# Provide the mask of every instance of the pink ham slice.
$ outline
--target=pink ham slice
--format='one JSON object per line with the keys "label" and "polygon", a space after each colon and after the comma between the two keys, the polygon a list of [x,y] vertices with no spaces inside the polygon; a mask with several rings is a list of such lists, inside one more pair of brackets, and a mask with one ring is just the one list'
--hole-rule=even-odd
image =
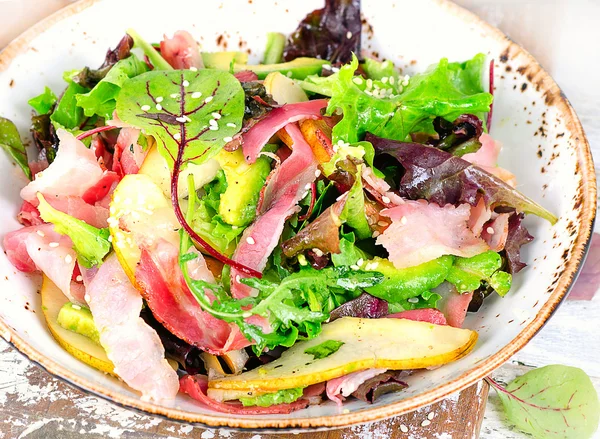
{"label": "pink ham slice", "polygon": [[516,176],[507,170],[497,166],[498,157],[502,147],[501,143],[496,141],[487,133],[483,133],[479,139],[482,145],[478,152],[466,154],[461,158],[474,164],[488,172],[503,180],[512,187],[516,187]]}
{"label": "pink ham slice", "polygon": [[468,227],[467,222],[470,216],[470,206],[466,204],[455,207],[451,205],[441,207],[436,204],[419,201],[407,201],[402,205],[380,211],[382,215],[391,218],[392,224],[377,239],[377,244],[382,245],[389,253],[389,260],[399,269],[418,265],[435,259],[443,255],[452,255],[464,257],[471,257],[488,250],[488,245],[481,239],[476,237]]}
{"label": "pink ham slice", "polygon": [[309,405],[308,399],[302,398],[290,404],[280,404],[267,407],[262,407],[256,406],[244,407],[240,402],[225,403],[216,401],[208,397],[206,394],[208,387],[208,380],[206,376],[202,375],[184,375],[180,380],[180,390],[207,407],[221,413],[248,415],[275,414],[288,414],[294,411],[302,409]]}
{"label": "pink ham slice", "polygon": [[492,215],[491,209],[487,208],[482,196],[478,201],[478,202],[475,206],[471,206],[471,211],[468,223],[469,228],[470,228],[475,236],[480,236],[483,229],[484,224],[490,220]]}
{"label": "pink ham slice", "polygon": [[[154,315],[170,332],[189,343],[211,353],[219,355],[232,350],[238,350],[251,344],[242,334],[236,325],[227,323],[203,311],[186,284],[178,264],[178,247],[161,239],[154,249],[142,249],[141,259],[136,272],[136,279],[142,287],[143,295]],[[215,281],[205,264],[199,263],[199,258],[196,267],[190,267],[190,273],[192,277],[210,282]]]}
{"label": "pink ham slice", "polygon": [[395,205],[400,205],[404,203],[404,200],[397,194],[392,191],[390,185],[383,179],[375,175],[370,167],[364,167],[362,175],[364,186],[367,191],[385,207],[392,207]]}
{"label": "pink ham slice", "polygon": [[102,177],[97,181],[95,185],[86,190],[86,192],[81,196],[83,201],[89,204],[108,209],[111,197],[110,196],[113,191],[120,180],[120,176],[116,172],[108,171],[104,171]]}
{"label": "pink ham slice", "polygon": [[60,128],[57,132],[60,142],[56,158],[47,169],[37,174],[35,179],[22,189],[20,194],[22,198],[36,206],[37,202],[36,193],[41,192],[47,200],[58,196],[70,196],[81,197],[103,177],[104,171],[98,163],[94,151],[88,148],[71,134]]}
{"label": "pink ham slice", "polygon": [[504,249],[507,240],[509,228],[509,222],[510,214],[506,213],[497,215],[495,219],[486,224],[482,231],[481,236],[487,243],[492,251],[499,252]]}
{"label": "pink ham slice", "polygon": [[443,313],[437,309],[429,308],[424,309],[418,309],[405,311],[388,315],[386,318],[391,318],[404,319],[422,322],[426,322],[439,325],[446,325],[447,321]]}
{"label": "pink ham slice", "polygon": [[433,290],[436,293],[443,297],[437,305],[446,318],[447,324],[452,327],[461,328],[465,320],[469,305],[472,299],[473,293],[458,293],[454,285],[447,282],[444,282]]}
{"label": "pink ham slice", "polygon": [[274,134],[282,128],[291,123],[306,119],[322,119],[321,112],[327,105],[327,100],[322,100],[313,100],[305,102],[289,104],[276,108],[271,111],[261,120],[249,129],[242,137],[243,152],[247,162],[254,163],[258,156],[264,146]]}
{"label": "pink ham slice", "polygon": [[[85,202],[81,198],[72,196],[59,196],[45,199],[53,208],[83,221],[90,225],[99,228],[103,228],[107,227],[107,221],[109,214],[108,208],[92,205]],[[39,225],[44,223],[37,208],[25,200],[17,217],[22,224],[27,226],[32,225]]]}
{"label": "pink ham slice", "polygon": [[199,51],[198,44],[189,32],[181,30],[175,32],[172,38],[168,38],[166,34],[160,44],[161,56],[175,69],[189,69],[190,67],[203,68],[204,66],[201,55]]}
{"label": "pink ham slice", "polygon": [[342,406],[343,401],[355,391],[357,390],[359,386],[369,379],[386,372],[387,369],[366,369],[368,370],[359,371],[333,379],[327,382],[326,387],[326,393],[329,399],[335,402],[338,406]]}
{"label": "pink ham slice", "polygon": [[178,374],[171,368],[164,356],[164,348],[157,333],[140,318],[143,303],[142,299],[125,274],[114,253],[113,254],[106,259],[95,275],[87,290],[88,303],[100,335],[100,341],[108,356],[115,366],[115,373],[132,388],[141,392],[143,398],[157,400],[174,398],[179,390]]}
{"label": "pink ham slice", "polygon": [[70,238],[55,232],[51,223],[35,226],[25,227],[19,230],[10,232],[4,237],[3,244],[8,260],[19,270],[25,272],[41,271],[73,302],[84,303],[84,291],[83,286],[72,281],[77,256]]}
{"label": "pink ham slice", "polygon": [[[310,185],[316,178],[317,163],[310,147],[295,124],[289,124],[285,127],[293,142],[293,151],[290,157],[274,170],[264,191],[258,217],[244,232],[233,256],[234,260],[248,267],[261,271],[265,268],[268,257],[277,245],[284,226],[285,220],[296,211],[299,200],[303,198]],[[231,292],[234,298],[246,297],[252,293],[251,288],[239,282],[240,277],[245,277],[244,273],[232,268],[231,273]]]}
{"label": "pink ham slice", "polygon": [[137,142],[140,135],[140,130],[128,127],[123,127],[120,132],[115,147],[115,152],[113,158],[113,170],[121,177],[128,174],[137,174],[143,162],[146,155],[142,148]]}

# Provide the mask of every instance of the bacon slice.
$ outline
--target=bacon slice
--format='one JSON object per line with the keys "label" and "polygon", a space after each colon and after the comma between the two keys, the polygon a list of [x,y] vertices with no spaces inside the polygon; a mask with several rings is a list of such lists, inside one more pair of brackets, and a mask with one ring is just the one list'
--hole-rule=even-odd
{"label": "bacon slice", "polygon": [[70,238],[55,232],[52,223],[35,226],[25,227],[19,230],[10,232],[4,237],[3,244],[8,260],[19,270],[25,272],[41,271],[73,302],[84,303],[84,290],[82,285],[71,282],[73,275],[77,256]]}
{"label": "bacon slice", "polygon": [[[141,259],[136,272],[136,279],[142,288],[142,293],[154,315],[170,332],[190,344],[214,354],[219,355],[229,351],[243,348],[251,344],[240,332],[237,326],[216,318],[208,313],[203,311],[186,284],[178,264],[178,248],[172,244],[161,239],[153,249],[142,248]],[[199,254],[194,267],[190,267],[190,275],[196,279],[202,279],[208,282],[215,282],[201,255]]]}
{"label": "bacon slice", "polygon": [[188,31],[179,30],[175,32],[172,38],[168,38],[166,34],[160,44],[161,56],[175,69],[189,69],[190,67],[201,68],[205,68],[198,48],[198,44]]}
{"label": "bacon slice", "polygon": [[426,322],[439,325],[446,325],[447,323],[446,319],[443,313],[437,309],[429,308],[424,309],[418,309],[405,311],[388,315],[386,318],[391,318],[406,319],[415,321]]}
{"label": "bacon slice", "polygon": [[326,392],[329,399],[335,402],[338,406],[342,406],[343,401],[355,391],[356,391],[361,384],[370,379],[385,372],[388,369],[369,369],[352,373],[328,381],[326,385]]}
{"label": "bacon slice", "polygon": [[452,255],[464,257],[471,257],[488,250],[488,245],[481,239],[476,237],[468,227],[467,223],[470,215],[470,206],[466,204],[455,207],[451,205],[441,207],[436,204],[421,201],[407,201],[403,204],[390,209],[381,210],[381,214],[392,219],[392,224],[377,239],[377,244],[382,245],[389,253],[389,259],[397,269],[415,266],[432,260],[444,255]]}
{"label": "bacon slice", "polygon": [[290,404],[280,404],[267,407],[263,407],[255,406],[245,407],[240,403],[225,403],[216,401],[208,397],[206,394],[208,386],[208,380],[206,376],[202,375],[184,375],[180,380],[180,390],[204,405],[218,412],[232,414],[252,415],[271,414],[288,414],[294,411],[302,409],[309,405],[308,399],[302,398]]}
{"label": "bacon slice", "polygon": [[57,132],[60,141],[60,145],[55,159],[46,170],[37,173],[36,178],[21,190],[21,198],[37,206],[36,193],[41,192],[47,200],[57,196],[72,196],[81,197],[103,177],[104,171],[98,163],[94,151],[88,148],[71,134],[61,128]]}
{"label": "bacon slice", "polygon": [[[310,147],[304,139],[298,127],[294,124],[289,124],[285,127],[293,142],[293,151],[290,157],[271,173],[263,195],[258,217],[244,232],[233,256],[234,260],[248,267],[261,271],[265,268],[268,257],[277,245],[284,226],[285,220],[296,211],[299,200],[303,198],[310,185],[316,178],[317,163]],[[231,292],[234,298],[246,297],[252,293],[251,288],[239,282],[240,277],[245,277],[244,273],[232,268],[231,273]]]}
{"label": "bacon slice", "polygon": [[141,392],[144,398],[157,400],[174,398],[179,390],[177,373],[171,368],[164,356],[164,348],[157,333],[140,318],[143,302],[138,292],[131,284],[117,259],[116,255],[112,253],[100,267],[87,289],[88,303],[100,335],[100,341],[106,352],[108,357],[114,364],[116,374],[131,387]]}
{"label": "bacon slice", "polygon": [[284,105],[274,109],[268,113],[265,117],[249,129],[242,137],[243,152],[247,162],[254,163],[258,156],[264,146],[275,133],[287,125],[305,119],[322,119],[321,110],[327,106],[327,100],[322,99]]}

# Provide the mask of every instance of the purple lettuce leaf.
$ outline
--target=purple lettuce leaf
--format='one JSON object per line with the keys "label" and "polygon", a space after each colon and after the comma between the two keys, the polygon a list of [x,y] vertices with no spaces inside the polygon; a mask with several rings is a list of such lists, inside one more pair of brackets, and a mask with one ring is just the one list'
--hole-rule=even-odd
{"label": "purple lettuce leaf", "polygon": [[530,235],[526,227],[522,223],[524,216],[521,212],[520,214],[515,213],[510,216],[509,221],[507,240],[506,239],[505,250],[509,271],[513,275],[523,269],[526,265],[520,258],[520,247],[530,242],[534,239],[532,235]]}
{"label": "purple lettuce leaf", "polygon": [[369,133],[366,138],[374,147],[377,155],[387,154],[399,161],[406,171],[400,181],[399,188],[402,195],[411,199],[425,199],[440,205],[451,204],[455,205],[465,203],[476,205],[481,193],[487,206],[493,209],[497,207],[508,207],[518,211],[536,215],[547,220],[554,225],[558,219],[554,215],[498,178],[471,163],[440,149],[420,144],[403,142],[380,138]]}
{"label": "purple lettuce leaf", "polygon": [[353,52],[360,54],[361,30],[362,26],[360,12],[360,0],[325,0],[325,7],[312,12],[303,19],[294,33],[290,36],[284,49],[283,55],[285,62],[301,57],[313,57],[328,60],[332,63],[345,63],[350,62]]}
{"label": "purple lettuce leaf", "polygon": [[368,403],[372,403],[381,396],[385,394],[402,390],[408,387],[408,384],[401,380],[402,376],[406,376],[406,372],[388,371],[367,380],[358,387],[356,391],[352,393],[353,396]]}
{"label": "purple lettuce leaf", "polygon": [[341,305],[332,311],[330,315],[330,322],[339,318],[346,317],[375,318],[381,318],[389,314],[388,306],[388,302],[373,296],[367,293],[363,293],[358,297]]}

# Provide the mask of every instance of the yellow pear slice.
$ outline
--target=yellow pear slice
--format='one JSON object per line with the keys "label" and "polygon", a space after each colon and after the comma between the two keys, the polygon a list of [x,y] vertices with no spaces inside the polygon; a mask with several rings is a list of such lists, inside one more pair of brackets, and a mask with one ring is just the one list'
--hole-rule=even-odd
{"label": "yellow pear slice", "polygon": [[42,310],[49,329],[52,335],[63,348],[73,356],[83,362],[103,372],[114,375],[114,367],[112,362],[108,358],[103,348],[99,345],[93,342],[87,337],[65,329],[57,323],[58,314],[61,308],[69,301],[63,293],[54,284],[51,280],[44,276],[41,292]]}
{"label": "yellow pear slice", "polygon": [[[209,381],[208,395],[223,399],[223,393],[218,390],[238,390],[268,392],[276,392],[280,390],[308,386],[342,376],[352,372],[373,368],[383,368],[393,370],[418,369],[443,365],[461,358],[468,354],[474,347],[478,336],[475,331],[401,319],[366,319],[345,317],[323,326],[321,334],[314,339],[297,343],[283,354],[280,358],[272,362],[236,376],[229,376]],[[324,358],[316,359],[305,350],[330,340],[344,343],[337,351]]]}

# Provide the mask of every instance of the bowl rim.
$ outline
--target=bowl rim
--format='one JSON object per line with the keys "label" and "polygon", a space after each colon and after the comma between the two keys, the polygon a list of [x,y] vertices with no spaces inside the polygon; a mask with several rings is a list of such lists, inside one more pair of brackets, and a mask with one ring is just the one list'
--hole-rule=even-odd
{"label": "bowl rim", "polygon": [[[181,421],[208,427],[226,427],[248,431],[248,429],[265,432],[300,429],[310,431],[353,426],[358,424],[377,421],[409,412],[436,402],[481,380],[503,364],[528,343],[531,339],[544,325],[567,295],[573,285],[582,266],[591,240],[596,214],[596,174],[590,147],[582,126],[571,104],[553,79],[526,50],[513,41],[498,29],[471,12],[449,0],[432,0],[448,13],[456,15],[464,22],[478,25],[487,36],[507,45],[503,56],[512,58],[518,55],[524,57],[534,74],[529,78],[554,106],[559,110],[566,121],[572,138],[577,140],[577,160],[581,170],[582,181],[581,190],[582,201],[579,232],[571,248],[571,254],[548,301],[542,306],[533,320],[506,346],[473,368],[453,380],[418,395],[383,406],[352,413],[327,416],[284,419],[238,418],[219,414],[201,414],[162,406],[137,398],[121,395],[77,375],[32,347],[0,318],[0,334],[10,344],[36,364],[54,376],[87,393],[91,393],[119,406],[146,414],[155,415],[171,420]],[[59,10],[31,27],[7,45],[0,53],[0,71],[5,70],[16,56],[25,51],[31,41],[41,33],[62,20],[86,9],[103,0],[80,0]]]}

